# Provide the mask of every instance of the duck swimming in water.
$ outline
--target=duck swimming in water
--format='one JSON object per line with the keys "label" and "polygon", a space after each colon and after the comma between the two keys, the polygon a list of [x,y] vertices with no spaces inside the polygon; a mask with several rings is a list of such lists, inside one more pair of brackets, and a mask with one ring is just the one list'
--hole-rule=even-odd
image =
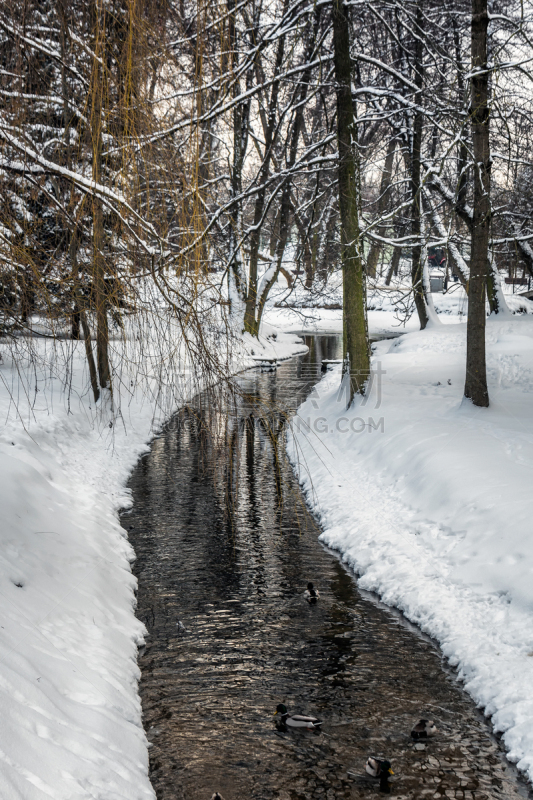
{"label": "duck swimming in water", "polygon": [[305,597],[309,604],[316,604],[318,600],[319,596],[319,592],[314,588],[312,583],[310,581],[307,585],[307,589],[304,593],[304,597]]}
{"label": "duck swimming in water", "polygon": [[386,793],[390,793],[389,776],[394,774],[391,767],[391,763],[387,760],[374,758],[375,757],[369,757],[366,764],[365,769],[368,774],[375,778],[379,778],[380,782],[380,791]]}
{"label": "duck swimming in water", "polygon": [[421,719],[414,727],[411,732],[411,737],[415,740],[425,739],[436,734],[437,729],[433,721],[429,720]]}
{"label": "duck swimming in water", "polygon": [[296,715],[289,715],[286,706],[283,704],[278,704],[276,711],[274,715],[281,714],[281,718],[280,723],[282,727],[303,728],[319,732],[322,721],[317,718],[309,716],[294,714]]}

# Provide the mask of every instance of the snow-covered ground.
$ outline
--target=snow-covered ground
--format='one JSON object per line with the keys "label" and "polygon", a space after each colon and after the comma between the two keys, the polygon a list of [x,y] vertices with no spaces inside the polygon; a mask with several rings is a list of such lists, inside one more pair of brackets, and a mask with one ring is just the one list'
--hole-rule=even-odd
{"label": "snow-covered ground", "polygon": [[463,400],[466,324],[437,325],[374,345],[374,375],[370,395],[346,411],[346,394],[339,390],[340,371],[329,372],[297,413],[290,448],[309,500],[323,525],[322,541],[336,550],[359,575],[360,587],[377,592],[386,603],[396,606],[439,642],[450,662],[456,666],[468,692],[492,719],[495,730],[502,732],[510,758],[533,779],[533,436],[533,316],[508,316],[488,319],[487,334],[490,407],[482,410]]}
{"label": "snow-covered ground", "polygon": [[[35,339],[15,343],[18,354],[15,362],[10,344],[0,343],[0,412],[4,426],[0,435],[0,590],[3,612],[0,616],[0,797],[6,800],[82,800],[138,800],[155,797],[148,779],[148,756],[137,689],[137,644],[143,640],[143,626],[134,618],[135,582],[129,567],[134,555],[118,519],[118,510],[132,502],[125,487],[131,469],[164,419],[199,387],[186,372],[173,373],[166,363],[167,385],[159,385],[161,362],[154,349],[150,357],[126,352],[129,346],[114,342],[114,361],[121,366],[115,377],[114,411],[104,404],[96,410],[91,400],[82,341]],[[261,343],[246,338],[231,358],[235,371],[262,360],[286,357],[306,350],[297,336],[280,333],[266,326]]]}
{"label": "snow-covered ground", "polygon": [[[0,734],[0,798],[106,800],[153,798],[137,686],[136,650],[144,631],[134,615],[135,583],[129,567],[134,556],[117,514],[132,501],[125,487],[132,468],[163,421],[200,386],[176,354],[173,368],[156,348],[140,351],[135,334],[126,343],[114,342],[116,365],[114,408],[91,401],[82,342],[41,340],[19,341],[16,361],[8,344],[0,342],[0,408],[4,424],[0,439],[0,588],[4,611],[0,621],[0,698],[4,716]],[[492,406],[483,412],[461,403],[464,366],[464,325],[446,325],[419,334],[413,317],[404,326],[396,314],[389,293],[374,297],[369,322],[372,336],[408,332],[400,341],[378,343],[375,358],[382,362],[381,406],[377,406],[377,381],[365,408],[345,411],[337,398],[338,376],[330,373],[299,415],[310,418],[312,431],[298,434],[302,476],[324,521],[325,537],[362,574],[361,583],[402,609],[440,640],[445,652],[459,665],[472,695],[489,710],[521,767],[533,770],[533,709],[527,695],[533,664],[532,579],[533,545],[529,545],[528,493],[533,465],[533,424],[527,418],[533,384],[533,317],[515,317],[502,322],[489,321],[489,361]],[[304,349],[297,337],[284,331],[341,330],[340,310],[276,308],[273,302],[268,309],[260,343],[246,336],[232,354],[231,369],[238,370],[258,362],[287,357]],[[456,323],[465,307],[460,288],[457,295],[436,298],[441,320]],[[336,425],[371,416],[378,428],[367,433],[334,432]],[[331,424],[333,434],[320,429]]]}
{"label": "snow-covered ground", "polygon": [[[326,333],[342,331],[342,294],[341,275],[332,276],[326,288],[320,287],[309,293],[300,282],[289,288],[283,279],[273,292],[265,309],[265,320],[288,331],[322,332]],[[409,287],[405,279],[394,287],[369,287],[367,297],[369,332],[371,336],[392,335],[418,330],[419,322],[412,305]],[[432,295],[435,309],[444,324],[453,324],[466,320],[467,308],[467,296],[460,283],[451,283],[447,293],[436,293]],[[533,303],[518,294],[512,294],[510,286],[504,285],[505,297],[509,309],[514,314],[533,313]]]}

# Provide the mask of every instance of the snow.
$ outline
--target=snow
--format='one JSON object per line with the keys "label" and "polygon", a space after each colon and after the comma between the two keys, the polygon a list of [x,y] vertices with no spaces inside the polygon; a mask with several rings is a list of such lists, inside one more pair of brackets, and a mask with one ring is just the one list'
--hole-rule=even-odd
{"label": "snow", "polygon": [[385,603],[396,606],[438,642],[476,703],[490,716],[495,730],[501,732],[510,759],[533,780],[533,538],[531,534],[533,469],[533,318],[529,315],[487,319],[487,353],[490,407],[482,410],[464,399],[466,323],[448,324],[408,333],[397,339],[377,342],[374,346],[372,387],[367,398],[359,398],[348,411],[338,369],[327,374],[298,412],[289,448],[309,501],[322,523],[322,542],[339,551],[344,561],[358,573],[361,588],[377,592]]}
{"label": "snow", "polygon": [[[533,453],[533,422],[529,411],[533,386],[533,317],[528,315],[488,320],[490,408],[484,411],[462,402],[464,377],[465,299],[460,286],[456,292],[433,298],[443,324],[421,333],[413,316],[404,324],[396,313],[391,293],[380,291],[370,296],[369,326],[372,337],[403,332],[401,339],[374,344],[374,365],[384,370],[366,402],[346,411],[338,391],[339,373],[329,373],[298,414],[312,425],[294,431],[301,480],[324,526],[323,538],[360,574],[360,587],[375,591],[439,641],[446,655],[458,668],[468,690],[503,733],[511,758],[533,777],[533,701],[529,699],[533,665],[533,546],[529,535]],[[0,435],[0,589],[4,611],[0,619],[0,702],[4,717],[0,733],[0,797],[65,800],[153,800],[138,691],[137,645],[143,641],[144,629],[135,616],[135,582],[130,568],[134,555],[117,513],[132,502],[126,487],[130,472],[165,419],[201,386],[183,358],[160,382],[161,351],[145,343],[141,380],[135,332],[113,343],[112,360],[116,367],[114,409],[105,398],[95,409],[89,390],[83,343],[36,338],[47,326],[35,319],[33,341],[0,342],[0,410],[5,424]],[[244,334],[229,360],[233,371],[287,357],[306,349],[294,331],[341,330],[340,309],[277,307],[270,303],[259,342]],[[533,308],[528,302],[507,297],[514,310]]]}
{"label": "snow", "polygon": [[[329,333],[342,331],[342,275],[338,273],[330,277],[326,286],[319,286],[310,291],[305,289],[300,280],[290,289],[282,279],[273,290],[265,311],[265,320],[288,331],[322,332]],[[417,315],[409,298],[411,290],[406,277],[400,277],[392,287],[379,286],[367,288],[367,307],[369,331],[370,336],[395,335],[418,330],[419,326]],[[467,319],[467,296],[461,284],[450,282],[448,291],[444,293],[434,293],[430,296],[439,320],[444,324],[454,324]],[[518,294],[513,294],[511,286],[502,286],[508,308],[514,314],[533,314],[533,302]],[[406,314],[405,310],[410,307],[411,314]]]}
{"label": "snow", "polygon": [[[0,437],[0,592],[3,610],[0,620],[0,798],[72,800],[146,800],[155,798],[148,777],[148,746],[142,726],[138,690],[137,645],[143,642],[144,628],[134,615],[136,582],[129,568],[135,555],[119,522],[118,511],[132,503],[125,484],[132,469],[165,418],[198,388],[184,362],[179,385],[157,386],[158,358],[146,353],[144,365],[152,373],[140,381],[133,352],[124,352],[135,339],[128,343],[113,342],[113,363],[123,362],[115,377],[114,411],[106,400],[95,409],[89,390],[82,342],[40,339],[0,342],[0,411],[4,424]],[[306,349],[299,338],[265,326],[260,343],[244,337],[231,362],[236,371],[267,359],[284,358]],[[68,362],[72,371],[62,376]],[[36,320],[34,330],[42,328]]]}

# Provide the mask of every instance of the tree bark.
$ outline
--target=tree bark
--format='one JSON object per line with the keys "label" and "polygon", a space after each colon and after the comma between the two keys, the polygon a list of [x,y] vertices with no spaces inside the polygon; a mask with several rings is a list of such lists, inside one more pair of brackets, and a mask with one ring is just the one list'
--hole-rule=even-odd
{"label": "tree bark", "polygon": [[85,308],[78,281],[78,269],[77,262],[78,240],[76,229],[71,231],[71,237],[69,247],[69,253],[71,264],[71,269],[73,288],[74,304],[82,329],[91,385],[95,403],[97,402],[100,396],[100,391],[96,366],[91,341],[91,335]]}
{"label": "tree bark", "polygon": [[[260,188],[256,196],[254,214],[254,227],[250,239],[250,255],[249,276],[244,321],[244,330],[257,336],[258,332],[256,324],[258,261],[260,239],[266,194],[266,182],[269,176],[276,123],[276,115],[278,107],[279,81],[277,77],[282,67],[285,45],[285,34],[279,39],[274,70],[274,79],[271,89],[265,137],[265,145],[263,161],[259,172],[258,181]],[[282,13],[285,13],[289,0],[285,0]]]}
{"label": "tree bark", "polygon": [[[396,138],[392,137],[388,143],[384,166],[381,179],[377,212],[378,218],[382,215],[386,208],[388,203],[389,191],[392,179],[392,171],[394,156],[396,145]],[[375,278],[377,265],[382,249],[382,243],[373,241],[371,245],[368,257],[366,263],[366,272],[369,277]],[[387,227],[379,224],[376,231],[379,236],[383,236],[386,232]]]}
{"label": "tree bark", "polygon": [[[242,211],[242,173],[248,142],[250,100],[248,99],[235,105],[233,113],[233,160],[231,174],[231,191],[234,201],[230,207],[229,212],[231,219],[229,231],[229,240],[230,262],[228,276],[230,291],[231,314],[241,313],[240,309],[234,308],[238,304],[244,304],[247,296],[247,281],[241,253]],[[236,5],[235,0],[228,0],[227,4],[228,14],[228,36],[230,56],[230,62],[229,66],[231,77],[235,75],[239,66],[239,60],[237,48],[237,34]],[[241,92],[240,80],[235,77],[232,94],[234,99],[238,98]],[[251,70],[248,70],[247,83],[250,79]]]}
{"label": "tree bark", "polygon": [[[411,270],[414,299],[420,323],[420,328],[425,329],[429,320],[423,274],[421,231],[422,213],[421,172],[421,156],[423,125],[423,115],[421,110],[417,110],[414,115],[411,163],[411,198],[412,206],[411,229],[413,240],[418,242],[412,249],[412,263]],[[422,0],[419,0],[417,7],[417,28],[418,34],[415,44],[415,83],[417,87],[416,100],[419,109],[422,102],[423,70],[423,48],[422,33],[423,25]]]}
{"label": "tree bark", "polygon": [[498,268],[494,258],[492,254],[489,254],[487,262],[487,296],[489,303],[490,313],[495,314],[504,313],[508,310],[501,284],[501,280]]}
{"label": "tree bark", "polygon": [[356,392],[363,394],[370,370],[370,355],[366,311],[365,278],[360,250],[361,241],[358,203],[359,195],[357,162],[354,150],[356,146],[356,131],[351,89],[351,66],[348,16],[346,7],[341,0],[333,0],[333,30],[334,60],[337,102],[338,174],[341,232],[341,258],[343,274],[343,344],[344,358],[349,360],[350,370],[350,404]]}
{"label": "tree bark", "polygon": [[[385,279],[385,285],[389,286],[392,280],[393,275],[396,276],[398,275],[399,266],[402,254],[402,246],[395,246],[390,265],[388,272]],[[402,237],[404,234],[404,225],[398,227],[396,234],[398,238]]]}
{"label": "tree bark", "polygon": [[[90,330],[85,307],[79,285],[79,272],[77,258],[79,243],[78,233],[75,225],[70,229],[69,254],[71,269],[73,308],[71,319],[71,325],[72,339],[80,340],[82,331],[92,391],[95,403],[99,400],[100,392],[97,371],[92,347]],[[67,33],[68,29],[65,0],[58,0],[57,7],[61,28],[61,50],[62,58],[61,81],[63,101],[63,119],[65,134],[66,165],[69,170],[71,166],[70,129],[70,115],[68,93],[68,86],[65,67],[67,55]],[[71,188],[70,207],[75,207],[74,196],[75,189],[73,184]]]}
{"label": "tree bark", "polygon": [[[459,279],[468,294],[468,279],[469,273],[468,268],[458,248],[453,241],[448,240],[447,247],[447,252],[448,260],[452,263],[452,268]],[[433,224],[435,230],[440,238],[447,239],[447,232],[439,212],[432,201],[431,197],[426,195],[426,201]]]}
{"label": "tree bark", "polygon": [[[282,268],[282,261],[292,222],[291,213],[292,206],[291,199],[292,182],[290,175],[284,180],[279,212],[279,229],[275,247],[275,252],[272,260],[275,264],[275,268],[269,277],[265,280],[258,297],[256,317],[252,331],[253,335],[258,336],[263,312],[270,290],[277,280]],[[289,172],[294,165],[297,157],[299,140],[304,120],[304,108],[312,69],[309,65],[314,48],[320,20],[321,10],[317,8],[314,15],[313,32],[309,39],[306,54],[306,61],[308,65],[301,76],[296,94],[296,111],[290,137],[289,155],[286,166]]]}
{"label": "tree bark", "polygon": [[[98,374],[100,389],[111,389],[111,380],[108,353],[109,333],[108,328],[106,288],[105,284],[104,233],[103,209],[101,200],[93,195],[92,202],[93,232],[93,288],[97,327],[96,340]],[[92,66],[91,85],[91,112],[92,178],[95,183],[102,183],[102,103],[104,91],[104,77],[98,60],[94,57]],[[100,10],[96,2],[92,4],[93,22],[94,52],[98,54],[101,49],[100,38],[103,34],[99,22]]]}
{"label": "tree bark", "polygon": [[471,101],[471,113],[474,160],[474,199],[468,308],[467,335],[466,376],[464,395],[477,406],[485,407],[489,405],[486,370],[485,335],[486,316],[485,297],[491,212],[490,197],[490,156],[487,51],[487,35],[488,23],[487,0],[472,0],[471,54],[472,60]]}
{"label": "tree bark", "polygon": [[[468,158],[468,148],[464,136],[460,138],[457,171],[456,213],[460,214],[460,210],[464,210],[466,203],[468,180],[468,172],[467,168]],[[465,107],[467,99],[463,74],[464,74],[461,52],[460,34],[458,16],[453,15],[452,20],[455,54],[457,65],[457,85],[460,98],[461,106]]]}
{"label": "tree bark", "polygon": [[309,236],[309,228],[306,228],[300,214],[295,208],[293,201],[292,208],[293,219],[298,231],[300,256],[298,260],[298,266],[303,263],[303,269],[305,273],[305,280],[304,285],[306,289],[311,289],[315,273],[316,259],[316,252],[314,252],[310,244],[309,239],[313,242],[313,235]]}

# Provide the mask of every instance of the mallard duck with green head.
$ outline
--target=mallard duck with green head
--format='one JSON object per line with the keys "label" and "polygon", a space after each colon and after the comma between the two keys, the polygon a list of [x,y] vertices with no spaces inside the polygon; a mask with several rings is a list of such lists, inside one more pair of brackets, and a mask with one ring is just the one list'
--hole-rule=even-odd
{"label": "mallard duck with green head", "polygon": [[386,793],[390,793],[389,776],[394,774],[389,760],[383,759],[378,759],[374,757],[369,757],[365,766],[366,773],[380,780],[380,791]]}
{"label": "mallard duck with green head", "polygon": [[304,596],[308,603],[313,605],[316,604],[319,598],[319,593],[317,589],[315,589],[312,582],[307,583],[307,588],[304,594]]}
{"label": "mallard duck with green head", "polygon": [[413,728],[411,732],[411,737],[416,741],[421,739],[425,739],[435,735],[437,732],[437,728],[432,720],[421,719]]}
{"label": "mallard duck with green head", "polygon": [[284,704],[278,704],[277,708],[274,715],[280,714],[280,727],[300,728],[320,732],[322,721],[319,719],[311,716],[299,715],[300,714],[289,715],[287,708]]}

